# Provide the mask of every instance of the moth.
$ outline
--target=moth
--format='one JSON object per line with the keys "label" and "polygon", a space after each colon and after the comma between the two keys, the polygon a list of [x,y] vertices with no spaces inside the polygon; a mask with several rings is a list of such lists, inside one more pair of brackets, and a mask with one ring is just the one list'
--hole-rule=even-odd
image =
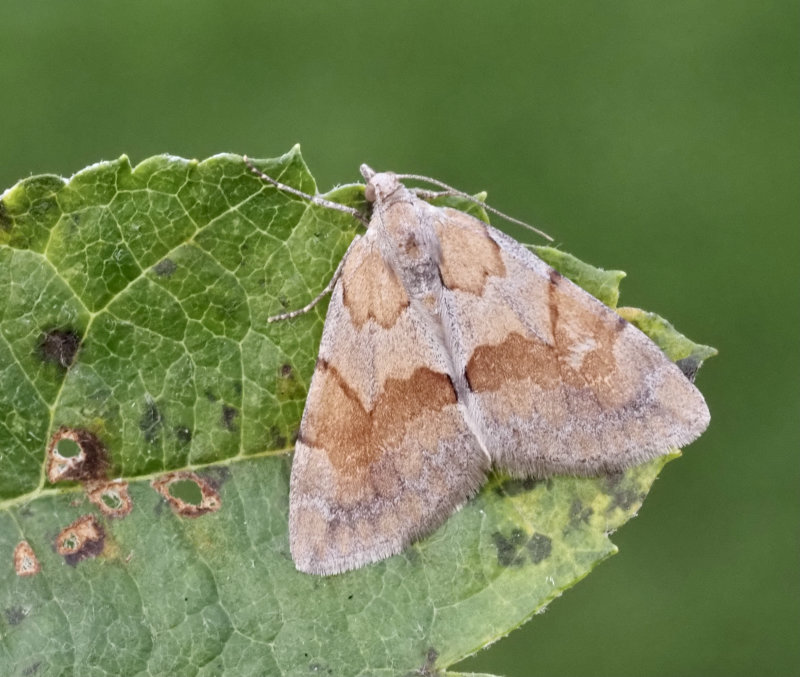
{"label": "moth", "polygon": [[[410,543],[430,533],[480,489],[492,467],[514,476],[591,475],[620,471],[690,443],[706,429],[710,415],[701,393],[647,336],[501,231],[456,209],[433,206],[391,172],[377,173],[363,164],[366,198],[373,206],[366,233],[352,242],[329,286],[331,295],[317,360],[295,448],[290,481],[289,537],[292,557],[299,571],[327,575],[354,569],[401,552]],[[254,173],[284,189],[302,195],[251,167]],[[286,319],[310,308],[322,295],[306,308],[276,318]],[[323,198],[304,196],[324,205]]]}

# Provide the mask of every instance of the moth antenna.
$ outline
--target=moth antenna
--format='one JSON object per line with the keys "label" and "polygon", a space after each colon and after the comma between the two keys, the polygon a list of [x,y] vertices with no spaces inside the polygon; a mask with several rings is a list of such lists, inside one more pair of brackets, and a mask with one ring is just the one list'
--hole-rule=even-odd
{"label": "moth antenna", "polygon": [[293,318],[306,313],[312,309],[327,295],[331,292],[341,274],[345,262],[355,243],[360,239],[361,235],[356,235],[348,247],[345,253],[342,257],[333,275],[324,289],[310,302],[302,308],[292,311],[268,317],[266,322],[271,323]]}
{"label": "moth antenna", "polygon": [[430,183],[446,190],[442,192],[435,192],[418,189],[415,191],[419,197],[430,197],[457,196],[467,200],[500,217],[510,222],[521,226],[531,231],[552,242],[553,238],[546,233],[531,225],[508,215],[486,204],[473,196],[452,187],[445,183],[429,177],[411,174],[397,174],[397,178],[403,180],[408,179],[421,181]]}
{"label": "moth antenna", "polygon": [[300,197],[317,205],[336,210],[349,214],[353,216],[366,226],[370,223],[367,218],[360,212],[357,209],[328,200],[318,195],[311,195],[283,183],[271,177],[255,167],[247,156],[243,156],[243,161],[252,173],[261,179],[273,185],[280,190],[294,195]]}

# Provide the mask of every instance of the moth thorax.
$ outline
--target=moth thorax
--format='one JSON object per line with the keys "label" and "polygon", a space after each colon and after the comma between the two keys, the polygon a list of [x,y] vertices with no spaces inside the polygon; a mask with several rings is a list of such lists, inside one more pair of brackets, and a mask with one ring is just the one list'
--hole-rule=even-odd
{"label": "moth thorax", "polygon": [[[393,267],[397,272],[410,296],[420,298],[441,287],[439,268],[440,258],[438,244],[431,236],[424,224],[418,224],[415,229],[410,220],[397,219],[396,223],[400,226],[390,234],[393,250],[391,257]],[[395,205],[393,212],[400,211],[397,207],[405,207],[405,205]]]}

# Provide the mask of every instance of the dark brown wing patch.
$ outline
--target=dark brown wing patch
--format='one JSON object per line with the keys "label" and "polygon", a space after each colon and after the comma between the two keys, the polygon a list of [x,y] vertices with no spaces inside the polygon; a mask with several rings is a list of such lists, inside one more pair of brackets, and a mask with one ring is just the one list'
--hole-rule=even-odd
{"label": "dark brown wing patch", "polygon": [[408,379],[391,378],[386,381],[383,391],[372,410],[368,411],[336,368],[321,360],[318,364],[316,377],[320,390],[317,396],[326,406],[310,412],[299,435],[309,447],[324,449],[335,471],[344,475],[363,472],[375,460],[381,449],[393,446],[405,435],[407,427],[423,414],[436,413],[449,404],[455,404],[457,400],[455,389],[449,376],[424,367],[417,368]]}

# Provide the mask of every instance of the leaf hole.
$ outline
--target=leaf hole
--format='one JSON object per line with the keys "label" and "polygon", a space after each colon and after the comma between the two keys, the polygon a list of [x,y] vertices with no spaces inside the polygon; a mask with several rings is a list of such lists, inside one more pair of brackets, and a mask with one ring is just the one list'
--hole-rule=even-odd
{"label": "leaf hole", "polygon": [[81,448],[75,440],[67,438],[61,438],[56,445],[56,450],[59,455],[64,458],[71,458],[77,456],[81,453]]}
{"label": "leaf hole", "polygon": [[122,501],[119,496],[115,493],[108,492],[110,493],[103,493],[100,498],[107,507],[112,510],[118,510],[122,505]]}
{"label": "leaf hole", "polygon": [[151,484],[163,497],[167,499],[175,511],[183,517],[198,517],[205,514],[218,511],[221,506],[220,496],[216,488],[206,479],[192,472],[183,471],[168,473],[153,480]]}
{"label": "leaf hole", "polygon": [[77,537],[73,534],[68,534],[61,542],[61,548],[66,551],[74,552],[77,548],[79,541]]}
{"label": "leaf hole", "polygon": [[169,487],[169,492],[171,496],[188,504],[196,506],[200,506],[203,502],[203,495],[200,486],[194,481],[190,479],[181,479],[171,483]]}
{"label": "leaf hole", "polygon": [[53,329],[46,332],[40,337],[38,345],[39,355],[43,362],[55,364],[64,369],[68,368],[73,364],[81,342],[81,337],[77,332],[68,328],[63,329]]}

